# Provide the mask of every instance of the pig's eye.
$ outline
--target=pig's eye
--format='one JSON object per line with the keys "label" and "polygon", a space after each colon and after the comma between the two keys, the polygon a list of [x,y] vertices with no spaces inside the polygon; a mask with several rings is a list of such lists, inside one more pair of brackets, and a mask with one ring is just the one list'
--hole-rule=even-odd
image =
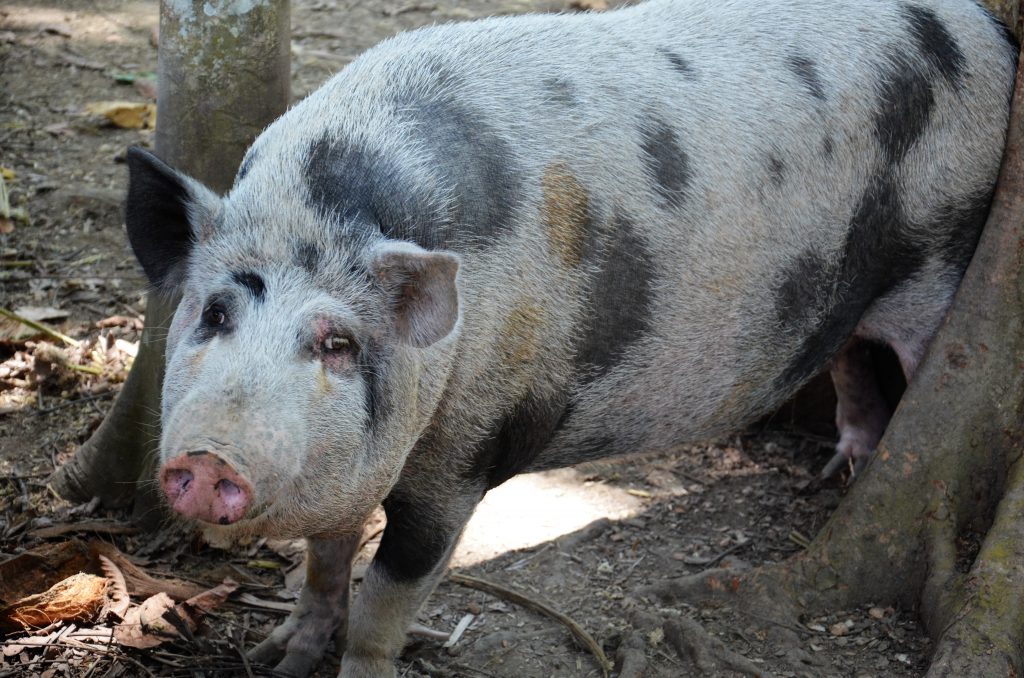
{"label": "pig's eye", "polygon": [[226,311],[223,306],[217,302],[207,307],[203,313],[203,322],[208,326],[218,327],[226,325],[227,319]]}
{"label": "pig's eye", "polygon": [[324,353],[340,353],[349,351],[352,346],[352,341],[347,337],[341,335],[333,334],[327,336],[323,341],[322,345]]}

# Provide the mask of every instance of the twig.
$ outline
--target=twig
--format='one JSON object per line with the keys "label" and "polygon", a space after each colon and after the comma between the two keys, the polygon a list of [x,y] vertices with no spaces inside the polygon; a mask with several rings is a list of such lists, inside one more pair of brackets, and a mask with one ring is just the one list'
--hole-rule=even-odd
{"label": "twig", "polygon": [[58,331],[43,324],[29,319],[19,315],[5,308],[0,307],[0,315],[30,327],[51,337],[59,340],[71,346],[79,346],[80,342]]}
{"label": "twig", "polygon": [[443,646],[446,649],[454,646],[475,618],[475,615],[471,614],[465,614],[460,620]]}
{"label": "twig", "polygon": [[69,400],[47,408],[34,410],[32,414],[39,415],[46,414],[81,403],[85,403],[96,400],[115,395],[117,391],[109,390],[100,393]]}
{"label": "twig", "polygon": [[102,368],[91,366],[75,364],[76,363],[68,363],[64,366],[75,371],[83,372],[95,375],[102,375],[103,372]]}
{"label": "twig", "polygon": [[567,627],[575,638],[594,655],[602,671],[603,676],[607,678],[613,667],[601,647],[590,634],[571,618],[545,604],[530,598],[520,593],[489,581],[463,574],[452,572],[448,578],[453,582],[471,588],[483,591],[526,607],[558,621]]}
{"label": "twig", "polygon": [[111,535],[120,534],[138,534],[139,528],[129,525],[99,520],[64,523],[41,528],[30,531],[29,535],[42,539],[57,537],[72,532],[88,532]]}
{"label": "twig", "polygon": [[789,533],[788,538],[791,542],[804,549],[808,548],[811,542],[811,540],[796,529],[794,529]]}

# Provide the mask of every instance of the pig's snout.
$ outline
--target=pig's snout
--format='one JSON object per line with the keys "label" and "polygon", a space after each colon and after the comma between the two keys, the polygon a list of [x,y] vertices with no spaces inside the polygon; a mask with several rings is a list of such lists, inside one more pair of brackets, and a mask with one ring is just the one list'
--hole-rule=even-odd
{"label": "pig's snout", "polygon": [[160,473],[161,487],[173,510],[186,517],[217,524],[234,524],[243,517],[252,500],[253,491],[249,482],[229,464],[214,453],[206,451],[194,451],[171,459],[162,466]]}

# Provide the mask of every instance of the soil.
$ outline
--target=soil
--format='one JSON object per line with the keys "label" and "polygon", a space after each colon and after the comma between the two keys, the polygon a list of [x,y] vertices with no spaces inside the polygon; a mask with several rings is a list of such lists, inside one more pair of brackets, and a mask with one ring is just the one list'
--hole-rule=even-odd
{"label": "soil", "polygon": [[[106,0],[15,0],[0,8],[0,164],[12,207],[23,215],[0,225],[0,307],[45,307],[46,323],[84,343],[61,350],[55,338],[20,337],[17,324],[0,325],[0,562],[40,545],[39,527],[69,524],[83,539],[91,536],[84,521],[127,521],[127,513],[65,503],[46,488],[46,479],[95,430],[119,385],[139,332],[146,283],[127,246],[122,223],[122,197],[126,184],[125,149],[131,145],[153,146],[152,130],[118,128],[82,112],[90,101],[153,102],[158,3]],[[715,443],[627,456],[570,469],[517,478],[491,493],[472,522],[452,565],[456,571],[501,584],[562,611],[591,633],[624,676],[646,662],[646,676],[676,676],[694,673],[694,656],[676,650],[658,629],[634,629],[631,612],[640,609],[668,620],[692,619],[768,675],[860,676],[922,676],[930,650],[912,611],[874,608],[838,610],[828,617],[792,620],[809,663],[793,664],[791,648],[777,645],[766,621],[719,608],[660,607],[642,594],[645,586],[722,565],[739,569],[785,559],[815,535],[846,492],[842,482],[821,483],[815,477],[831,453],[831,439],[769,426]],[[446,633],[468,614],[473,621],[450,649],[437,640],[412,637],[397,667],[400,676],[600,676],[594,656],[574,641],[566,625],[510,600],[444,580],[422,609],[420,623]],[[403,3],[386,0],[292,0],[293,98],[301,98],[365,49],[391,34],[422,25],[494,14],[567,10],[559,1],[476,0]],[[171,642],[154,652],[114,647],[103,653],[80,650],[23,651],[4,657],[0,675],[136,675],[144,669],[155,675],[244,675],[248,669],[236,649],[259,641],[286,614],[243,603],[235,595],[192,640]],[[262,541],[224,552],[170,526],[158,534],[101,535],[145,567],[213,586],[228,572],[257,598],[286,602],[296,597],[301,544]],[[315,675],[334,676],[340,659],[330,653]],[[376,545],[372,538],[358,558],[365,564]]]}

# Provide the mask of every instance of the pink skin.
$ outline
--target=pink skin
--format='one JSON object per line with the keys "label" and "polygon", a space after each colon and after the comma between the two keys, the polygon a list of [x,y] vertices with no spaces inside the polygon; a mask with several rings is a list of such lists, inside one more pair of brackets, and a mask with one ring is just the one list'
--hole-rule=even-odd
{"label": "pink skin", "polygon": [[160,471],[160,481],[162,489],[174,511],[186,517],[222,525],[231,524],[243,518],[252,501],[253,491],[249,482],[225,461],[211,452],[199,451],[178,456],[164,463]]}

